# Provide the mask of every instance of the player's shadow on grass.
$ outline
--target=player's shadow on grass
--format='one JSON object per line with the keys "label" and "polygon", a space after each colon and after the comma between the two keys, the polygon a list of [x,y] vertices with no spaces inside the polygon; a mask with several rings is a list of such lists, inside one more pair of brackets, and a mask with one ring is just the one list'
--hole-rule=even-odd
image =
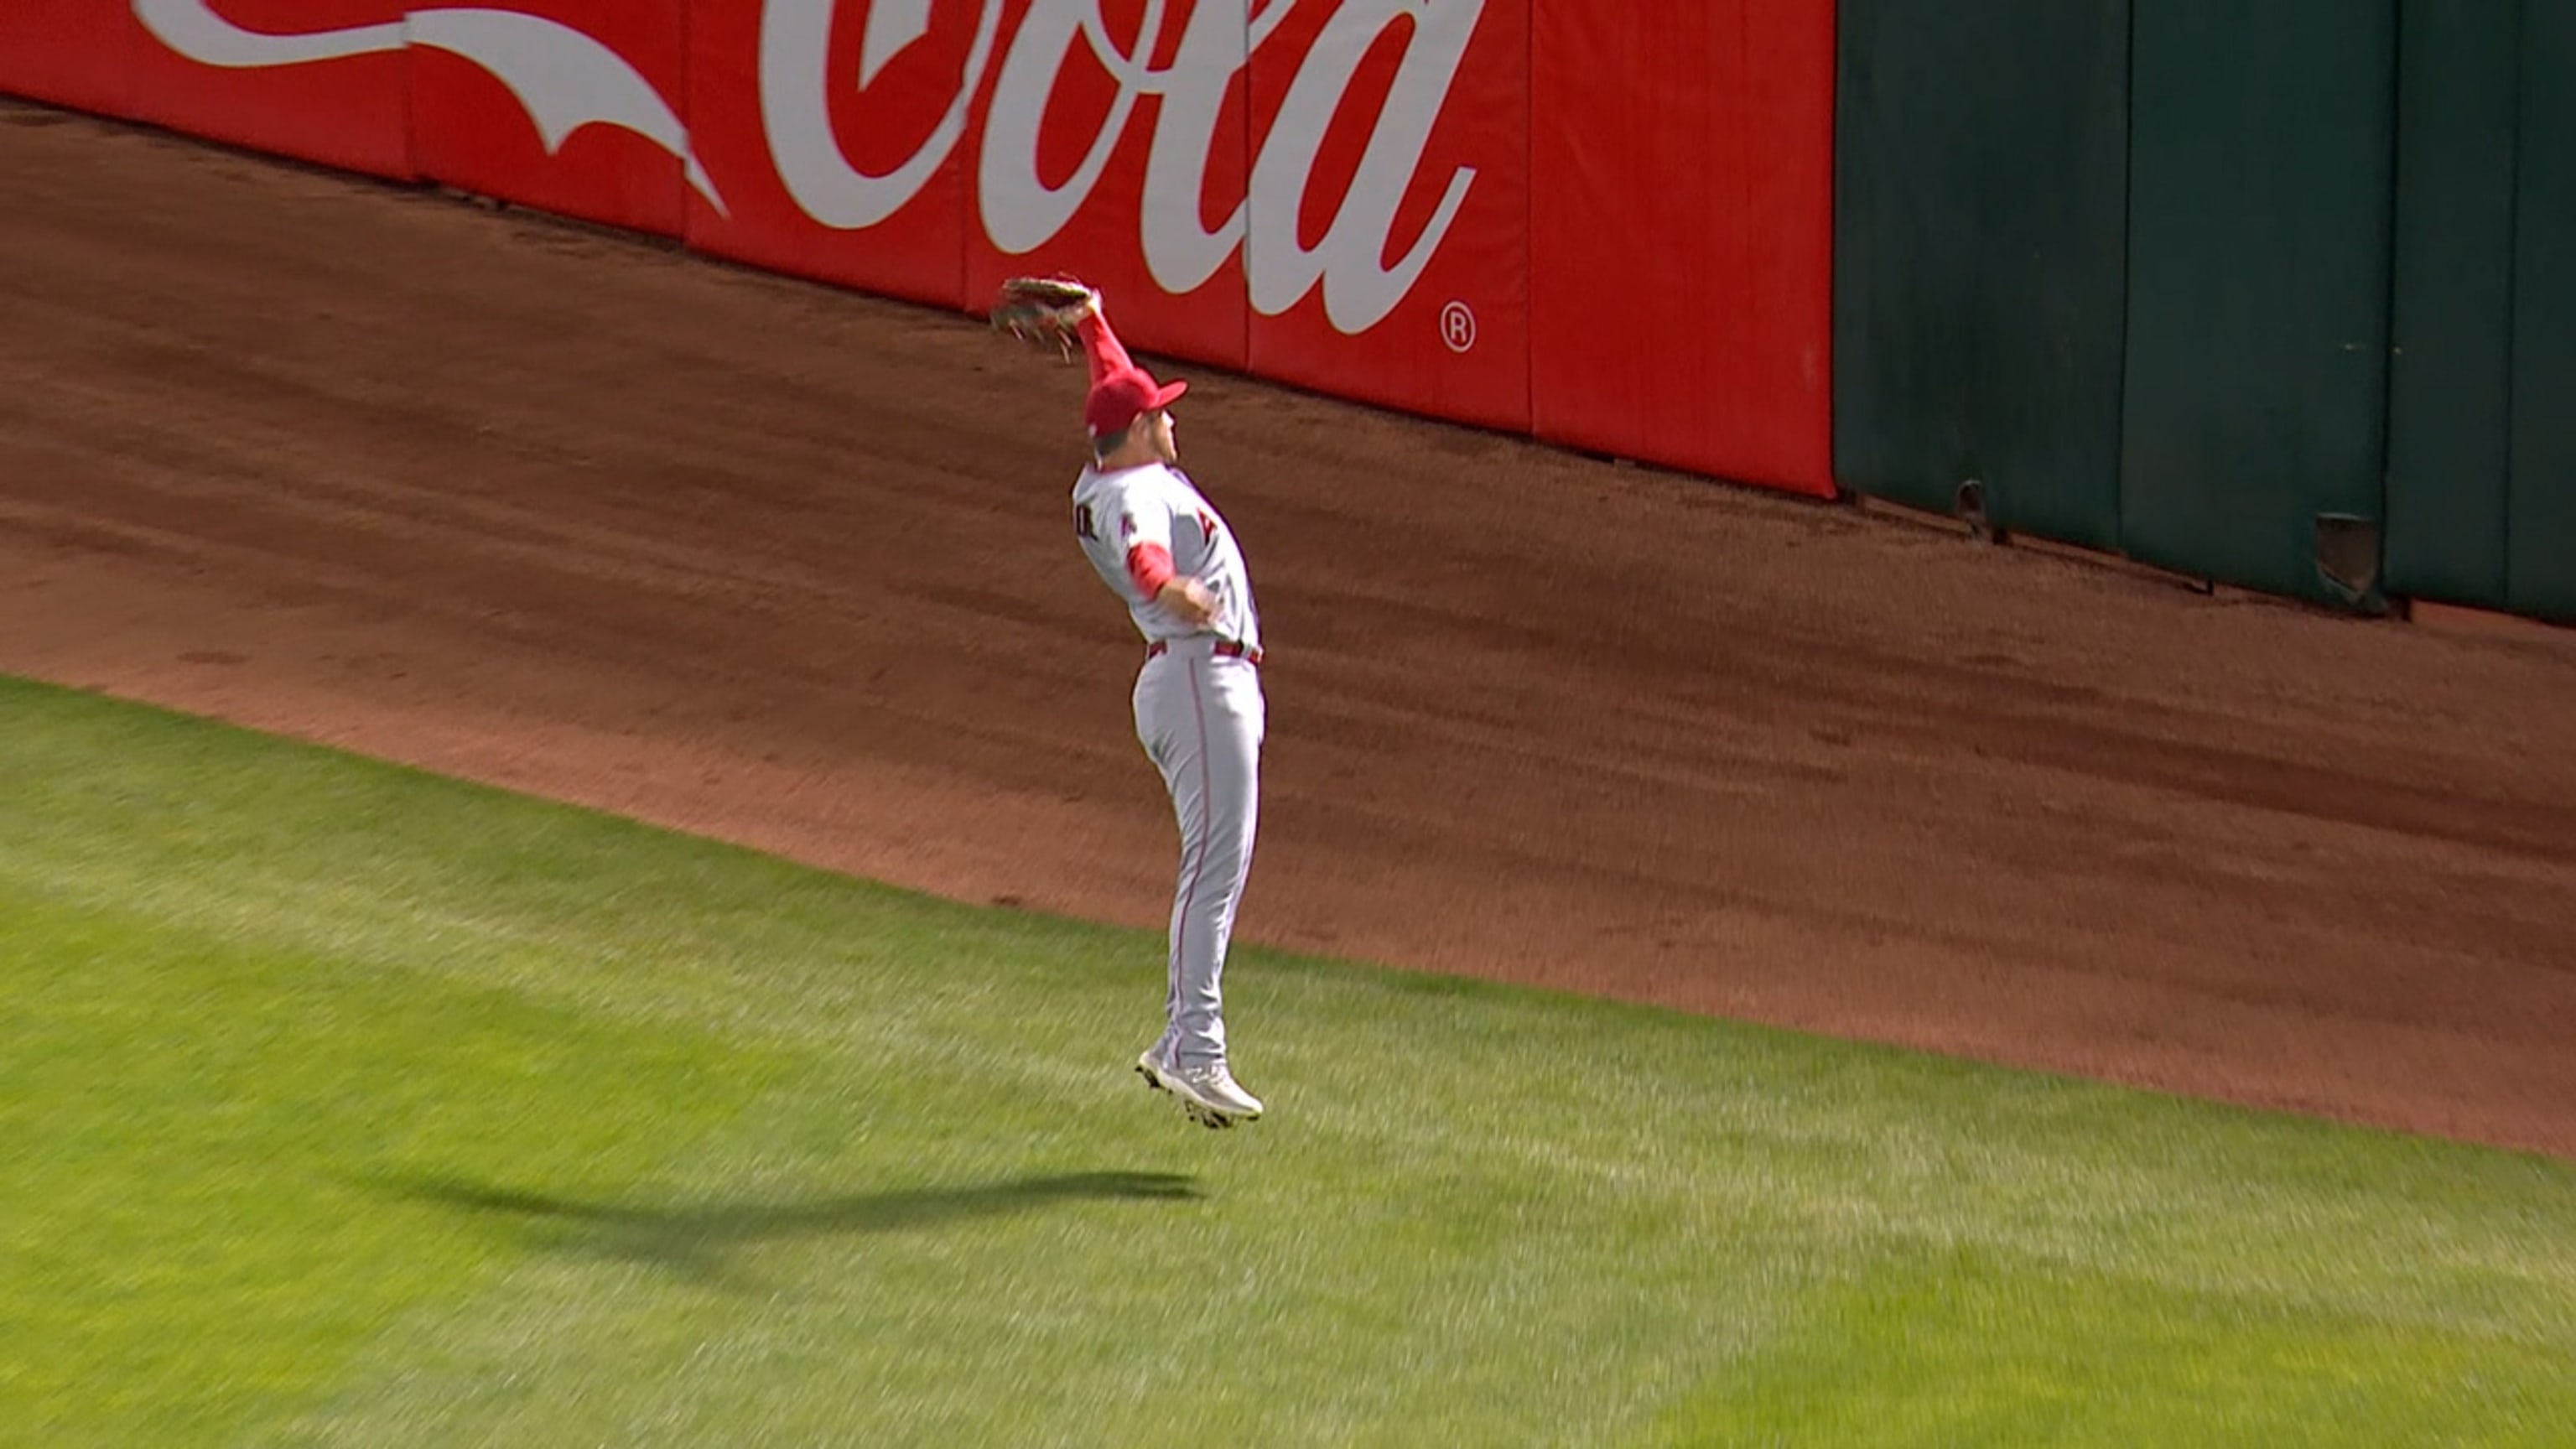
{"label": "player's shadow on grass", "polygon": [[935,1228],[968,1220],[1020,1214],[1070,1202],[1107,1200],[1182,1201],[1200,1198],[1195,1179],[1182,1173],[1098,1172],[1025,1177],[965,1186],[900,1189],[795,1202],[715,1202],[659,1207],[636,1207],[576,1200],[450,1178],[405,1179],[392,1184],[398,1196],[478,1214],[514,1219],[542,1231],[552,1245],[653,1262],[710,1281],[728,1279],[730,1249],[802,1237],[891,1233]]}

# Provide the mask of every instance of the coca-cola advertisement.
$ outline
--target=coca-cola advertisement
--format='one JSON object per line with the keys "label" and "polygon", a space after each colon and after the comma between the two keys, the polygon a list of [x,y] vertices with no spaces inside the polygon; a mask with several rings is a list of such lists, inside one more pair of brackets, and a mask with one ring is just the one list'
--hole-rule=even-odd
{"label": "coca-cola advertisement", "polygon": [[[1247,365],[1251,316],[1245,281],[1251,142],[1247,53],[1255,33],[1239,0],[1106,0],[1094,5],[1019,0],[981,120],[970,190],[966,285],[970,304],[1015,272],[1068,270],[1105,279],[1113,289],[1120,328],[1150,346],[1234,368]],[[1273,2],[1264,19],[1289,8]]]}
{"label": "coca-cola advertisement", "polygon": [[687,0],[510,0],[510,8],[414,8],[410,14],[413,163],[423,178],[552,212],[669,236],[681,234],[685,194],[693,187],[717,205],[722,194],[693,156],[683,115]]}
{"label": "coca-cola advertisement", "polygon": [[353,171],[391,177],[410,177],[405,0],[0,0],[0,89]]}
{"label": "coca-cola advertisement", "polygon": [[728,218],[693,205],[688,238],[706,250],[895,294],[970,308],[1014,272],[1073,270],[1106,288],[1120,325],[1139,345],[1361,396],[1512,426],[1526,426],[1526,0],[1267,0],[712,0],[698,0],[691,36],[691,97],[702,153],[739,195]]}
{"label": "coca-cola advertisement", "polygon": [[701,199],[688,206],[686,237],[694,249],[894,296],[963,307],[969,132],[977,129],[1001,32],[1003,0],[692,0],[689,31],[689,107],[697,152],[726,192],[722,210]]}
{"label": "coca-cola advertisement", "polygon": [[1255,372],[1322,390],[1483,425],[1525,430],[1530,422],[1528,327],[1529,14],[1527,0],[1457,0],[1436,4],[1347,2],[1335,8],[1271,6],[1278,22],[1251,61],[1257,144],[1245,267],[1253,313],[1251,365]]}
{"label": "coca-cola advertisement", "polygon": [[1833,0],[1660,0],[1609,8],[1568,0],[506,0],[458,6],[385,0],[13,0],[0,7],[0,87],[383,175],[424,177],[531,206],[682,238],[695,250],[881,294],[974,312],[1010,274],[1068,272],[1100,285],[1133,346],[1353,398],[1770,485],[1828,493]]}

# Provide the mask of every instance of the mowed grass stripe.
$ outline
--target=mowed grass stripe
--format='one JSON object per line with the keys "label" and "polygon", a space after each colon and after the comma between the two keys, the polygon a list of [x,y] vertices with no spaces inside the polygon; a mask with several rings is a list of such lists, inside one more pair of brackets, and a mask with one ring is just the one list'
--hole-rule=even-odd
{"label": "mowed grass stripe", "polygon": [[678,1028],[646,1032],[504,992],[427,978],[386,960],[255,951],[98,910],[63,907],[28,891],[15,859],[1,882],[0,1127],[10,1166],[0,1178],[0,1442],[45,1445],[202,1444],[281,1416],[329,1386],[367,1338],[423,1303],[462,1303],[500,1262],[438,1204],[443,1181],[497,1157],[546,1180],[629,1188],[759,1090],[771,1063],[758,1051]]}
{"label": "mowed grass stripe", "polygon": [[[2576,1174],[2564,1164],[1551,995],[1244,951],[1230,983],[1242,1069],[1275,1116],[1227,1135],[1193,1129],[1123,1072],[1160,1009],[1160,941],[1088,926],[949,906],[649,829],[34,685],[0,684],[0,917],[15,1171],[0,1188],[12,1252],[0,1290],[0,1425],[41,1409],[50,1442],[281,1443],[1104,1444],[1187,1435],[1247,1444],[2192,1442],[2545,1443],[2576,1417]],[[120,1244],[188,1244],[213,1204],[234,1266],[193,1276],[119,1276]]]}

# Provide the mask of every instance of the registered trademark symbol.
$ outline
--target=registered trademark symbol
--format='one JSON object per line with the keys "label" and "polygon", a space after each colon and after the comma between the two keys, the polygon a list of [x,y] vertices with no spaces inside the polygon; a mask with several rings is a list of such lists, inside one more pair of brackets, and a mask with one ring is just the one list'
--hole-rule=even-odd
{"label": "registered trademark symbol", "polygon": [[1474,346],[1477,335],[1476,317],[1463,301],[1452,301],[1445,306],[1440,315],[1441,334],[1446,345],[1455,353],[1465,353]]}

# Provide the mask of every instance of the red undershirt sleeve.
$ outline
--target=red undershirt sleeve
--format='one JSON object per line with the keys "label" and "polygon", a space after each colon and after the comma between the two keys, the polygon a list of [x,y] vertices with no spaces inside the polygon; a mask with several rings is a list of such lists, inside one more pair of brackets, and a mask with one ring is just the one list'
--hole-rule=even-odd
{"label": "red undershirt sleeve", "polygon": [[1147,601],[1155,600],[1164,585],[1175,576],[1176,570],[1168,549],[1159,544],[1141,543],[1130,548],[1126,557],[1126,565],[1130,577]]}
{"label": "red undershirt sleeve", "polygon": [[1088,359],[1090,381],[1094,386],[1112,373],[1124,370],[1133,365],[1128,354],[1102,316],[1091,314],[1084,317],[1078,324],[1078,331],[1084,343]]}

